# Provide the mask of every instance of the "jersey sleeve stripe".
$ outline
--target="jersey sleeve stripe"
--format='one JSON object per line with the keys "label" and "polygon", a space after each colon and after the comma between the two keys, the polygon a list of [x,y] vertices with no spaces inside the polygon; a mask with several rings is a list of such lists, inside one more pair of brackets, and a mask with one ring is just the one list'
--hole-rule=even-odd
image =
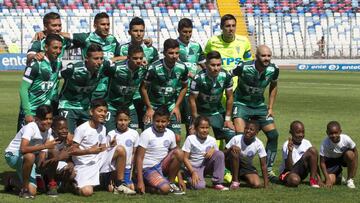
{"label": "jersey sleeve stripe", "polygon": [[30,78],[23,77],[23,80],[31,84],[32,84],[33,80],[29,79]]}

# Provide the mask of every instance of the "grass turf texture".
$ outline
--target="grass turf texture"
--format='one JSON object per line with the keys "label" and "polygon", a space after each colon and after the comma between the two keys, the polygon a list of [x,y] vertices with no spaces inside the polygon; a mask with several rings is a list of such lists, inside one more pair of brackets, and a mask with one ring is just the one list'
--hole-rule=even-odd
{"label": "grass turf texture", "polygon": [[[280,75],[278,96],[275,105],[275,113],[276,123],[280,133],[277,158],[275,168],[276,174],[281,161],[281,146],[289,136],[288,130],[290,122],[296,119],[303,121],[305,125],[306,137],[319,149],[320,144],[325,135],[325,128],[328,121],[333,120],[338,120],[342,126],[343,132],[351,136],[356,143],[360,144],[359,132],[360,128],[358,116],[360,107],[360,73],[309,72],[302,72],[282,70]],[[200,191],[192,191],[188,190],[186,195],[182,196],[169,195],[165,196],[147,194],[129,197],[98,191],[90,198],[85,198],[70,194],[61,194],[56,198],[51,198],[43,194],[37,196],[34,201],[39,202],[111,202],[115,201],[128,202],[168,202],[172,201],[183,202],[233,202],[237,201],[246,202],[331,202],[343,202],[358,201],[360,184],[360,179],[358,174],[354,180],[358,188],[354,190],[348,189],[345,185],[335,186],[331,189],[314,189],[309,187],[308,182],[296,188],[288,188],[281,185],[271,184],[269,189],[249,189],[242,184],[240,190],[223,192],[207,189]],[[1,94],[0,101],[0,127],[1,137],[0,148],[2,153],[15,134],[19,103],[18,90],[22,76],[22,72],[0,72],[0,90]],[[0,202],[17,202],[24,201],[15,194],[4,194],[3,189],[3,182],[0,183]],[[2,154],[0,160],[0,182],[7,173],[14,170],[7,166]],[[265,137],[261,132],[258,137],[265,142]],[[256,159],[255,166],[260,169]],[[342,174],[346,176],[346,170]]]}

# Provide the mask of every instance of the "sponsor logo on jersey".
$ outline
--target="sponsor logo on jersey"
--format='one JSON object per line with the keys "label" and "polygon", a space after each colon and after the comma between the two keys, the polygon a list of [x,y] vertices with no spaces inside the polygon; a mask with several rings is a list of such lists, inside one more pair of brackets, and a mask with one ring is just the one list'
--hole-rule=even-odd
{"label": "sponsor logo on jersey", "polygon": [[241,62],[243,60],[240,58],[235,58],[231,57],[229,58],[222,58],[222,65],[226,65],[237,64]]}

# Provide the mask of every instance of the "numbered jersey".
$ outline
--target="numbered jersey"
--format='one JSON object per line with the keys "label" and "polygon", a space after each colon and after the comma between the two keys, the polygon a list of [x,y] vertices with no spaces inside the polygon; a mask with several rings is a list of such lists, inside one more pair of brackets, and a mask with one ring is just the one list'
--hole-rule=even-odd
{"label": "numbered jersey", "polygon": [[133,71],[128,67],[128,60],[124,61],[118,62],[105,69],[105,75],[110,78],[109,82],[108,91],[106,95],[106,100],[108,103],[110,110],[114,110],[116,111],[119,107],[123,107],[127,108],[134,109],[133,102],[133,97],[135,93],[139,90],[140,84],[144,77],[146,72],[146,68],[141,67]]}
{"label": "numbered jersey", "polygon": [[[149,47],[144,44],[141,45],[141,46],[143,49],[146,60],[148,65],[153,63],[154,62],[159,59],[159,57],[158,52],[156,48],[152,46]],[[127,56],[128,54],[128,49],[131,44],[131,42],[124,44],[120,46],[120,55],[123,56]],[[134,95],[134,98],[132,99],[140,99],[141,97],[139,90],[137,90]]]}
{"label": "numbered jersey", "polygon": [[236,68],[231,71],[231,76],[238,76],[238,85],[235,91],[234,99],[234,103],[240,103],[240,104],[252,107],[258,107],[265,106],[264,100],[264,92],[266,88],[270,83],[278,80],[279,73],[279,69],[274,63],[270,63],[262,73],[259,73],[255,66],[255,60],[253,61],[243,62],[239,64]]}
{"label": "numbered jersey", "polygon": [[[68,64],[66,68],[60,72],[61,75],[64,79],[64,84],[60,93],[59,108],[68,109],[76,109],[87,110],[89,106],[91,99],[91,93],[94,91],[100,80],[100,72],[98,71],[94,73],[89,72],[85,66],[85,63],[81,61],[74,64],[72,63]],[[98,69],[102,69],[104,65],[105,66],[110,66],[110,61],[104,61],[104,64]]]}
{"label": "numbered jersey", "polygon": [[31,84],[30,88],[29,88],[28,92],[30,107],[31,112],[35,112],[40,105],[49,104],[53,93],[57,83],[58,83],[58,75],[57,62],[51,62],[45,57],[43,61],[38,61],[34,60],[29,67],[26,67],[23,77],[23,80]]}
{"label": "numbered jersey", "polygon": [[150,66],[144,80],[148,87],[148,95],[152,106],[156,108],[160,107],[160,106],[164,105],[168,106],[170,111],[175,107],[175,104],[178,97],[178,92],[177,90],[181,88],[184,83],[185,85],[188,81],[188,69],[185,64],[179,61],[175,63],[174,67],[170,68],[166,67],[164,59],[160,59],[152,64]]}
{"label": "numbered jersey", "polygon": [[196,75],[194,79],[191,83],[190,89],[192,94],[198,95],[196,102],[197,110],[199,114],[209,116],[225,112],[221,103],[221,100],[224,90],[232,90],[233,85],[231,76],[228,72],[223,69],[221,69],[220,73],[216,78],[212,78],[207,74],[207,70],[203,70]]}

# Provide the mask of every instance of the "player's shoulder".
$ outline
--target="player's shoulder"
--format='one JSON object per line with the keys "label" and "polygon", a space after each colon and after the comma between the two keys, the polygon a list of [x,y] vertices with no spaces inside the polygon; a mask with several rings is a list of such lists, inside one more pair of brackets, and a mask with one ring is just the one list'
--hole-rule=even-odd
{"label": "player's shoulder", "polygon": [[132,136],[137,137],[135,136],[139,136],[139,135],[138,131],[137,131],[133,129],[129,128],[128,131],[128,133]]}
{"label": "player's shoulder", "polygon": [[223,68],[221,68],[219,74],[220,76],[225,77],[230,77],[230,73],[226,70]]}
{"label": "player's shoulder", "polygon": [[254,143],[259,147],[264,147],[264,145],[262,141],[257,137],[256,136],[255,141]]}
{"label": "player's shoulder", "polygon": [[126,60],[122,60],[121,61],[117,61],[113,64],[118,68],[127,68],[128,61]]}
{"label": "player's shoulder", "polygon": [[275,63],[271,63],[267,66],[270,68],[274,70],[279,71],[279,68]]}
{"label": "player's shoulder", "polygon": [[207,136],[207,140],[205,141],[210,142],[216,142],[216,139],[213,137],[209,135]]}
{"label": "player's shoulder", "polygon": [[346,141],[351,140],[352,140],[350,136],[346,134],[342,133],[341,132],[340,137],[341,139],[345,139]]}
{"label": "player's shoulder", "polygon": [[187,67],[185,63],[179,60],[180,61],[177,61],[175,66],[179,69],[185,69]]}
{"label": "player's shoulder", "polygon": [[235,35],[235,40],[234,41],[238,43],[250,43],[250,41],[248,37],[243,35]]}
{"label": "player's shoulder", "polygon": [[222,35],[216,35],[214,36],[213,36],[208,40],[207,44],[212,45],[210,44],[220,43],[224,43],[223,38],[222,40]]}
{"label": "player's shoulder", "polygon": [[189,43],[190,46],[196,48],[200,48],[198,47],[202,48],[201,47],[200,43],[196,42],[197,41],[190,40]]}
{"label": "player's shoulder", "polygon": [[302,141],[302,143],[303,143],[308,146],[311,145],[312,145],[310,141],[309,140],[304,138]]}
{"label": "player's shoulder", "polygon": [[128,49],[129,45],[130,47],[130,42],[126,42],[128,43],[121,44],[120,47],[121,50]]}
{"label": "player's shoulder", "polygon": [[159,59],[150,64],[149,69],[158,67],[162,67],[163,65],[163,59]]}

